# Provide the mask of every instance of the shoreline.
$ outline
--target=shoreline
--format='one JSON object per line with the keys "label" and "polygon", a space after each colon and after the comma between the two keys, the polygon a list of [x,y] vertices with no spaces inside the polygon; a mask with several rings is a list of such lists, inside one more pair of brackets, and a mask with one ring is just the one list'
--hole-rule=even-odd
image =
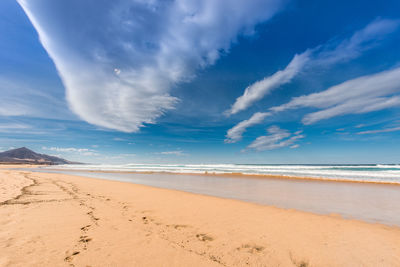
{"label": "shoreline", "polygon": [[73,266],[163,266],[167,265],[182,266],[241,266],[245,265],[294,266],[396,266],[400,265],[400,227],[340,218],[334,215],[322,215],[255,204],[242,201],[202,195],[123,182],[61,174],[0,169],[2,188],[19,188],[4,200],[0,200],[0,265]]}
{"label": "shoreline", "polygon": [[182,175],[201,176],[241,178],[260,179],[282,179],[291,180],[312,181],[329,182],[350,183],[373,184],[391,185],[400,186],[400,182],[378,181],[359,180],[348,178],[349,179],[343,178],[316,177],[304,176],[288,176],[284,175],[262,174],[233,173],[223,173],[207,172],[203,173],[183,172],[152,171],[125,171],[101,170],[79,169],[56,169],[58,168],[41,169],[42,165],[35,168],[39,170],[44,170],[64,172],[79,172],[98,173],[102,173],[135,174],[159,174]]}

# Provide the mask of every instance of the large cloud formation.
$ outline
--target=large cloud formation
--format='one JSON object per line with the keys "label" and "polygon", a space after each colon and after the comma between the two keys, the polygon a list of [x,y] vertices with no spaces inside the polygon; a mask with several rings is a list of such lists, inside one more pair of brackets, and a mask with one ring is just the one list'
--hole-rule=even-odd
{"label": "large cloud formation", "polygon": [[179,0],[173,1],[115,0],[111,1],[81,0],[56,1],[52,0],[17,0],[38,32],[42,44],[54,62],[66,89],[66,96],[71,109],[83,119],[90,123],[100,126],[127,132],[137,132],[145,123],[152,123],[167,110],[172,109],[179,99],[170,95],[171,88],[178,83],[190,80],[195,74],[196,69],[203,68],[214,63],[222,51],[228,51],[231,44],[240,35],[252,34],[256,24],[266,21],[279,11],[286,0],[256,0],[252,1],[242,0],[213,0],[193,1]]}

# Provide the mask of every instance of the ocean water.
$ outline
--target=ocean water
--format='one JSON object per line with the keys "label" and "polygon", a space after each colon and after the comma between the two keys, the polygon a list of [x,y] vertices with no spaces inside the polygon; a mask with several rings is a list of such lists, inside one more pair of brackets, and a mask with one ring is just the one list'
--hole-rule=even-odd
{"label": "ocean water", "polygon": [[[304,177],[317,178],[331,180],[358,181],[382,183],[395,183],[400,184],[400,164],[386,165],[375,164],[367,165],[284,165],[250,164],[127,164],[123,165],[65,165],[57,166],[57,169],[74,170],[110,171],[131,172],[149,172],[170,173],[193,174],[231,174],[236,173],[247,175],[271,175],[297,177]],[[55,168],[51,166],[45,168]]]}

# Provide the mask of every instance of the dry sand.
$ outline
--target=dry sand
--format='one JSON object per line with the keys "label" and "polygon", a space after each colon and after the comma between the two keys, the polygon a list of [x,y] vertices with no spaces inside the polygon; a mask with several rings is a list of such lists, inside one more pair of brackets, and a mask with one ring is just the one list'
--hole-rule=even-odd
{"label": "dry sand", "polygon": [[243,202],[120,182],[78,177],[68,175],[9,170],[2,167],[0,171],[0,266],[219,266],[400,266],[400,228],[343,219],[336,216],[326,216],[247,203]]}

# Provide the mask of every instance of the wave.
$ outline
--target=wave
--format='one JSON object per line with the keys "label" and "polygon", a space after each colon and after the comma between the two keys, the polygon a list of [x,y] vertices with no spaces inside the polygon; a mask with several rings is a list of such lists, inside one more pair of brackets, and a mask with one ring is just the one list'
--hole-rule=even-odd
{"label": "wave", "polygon": [[[106,171],[129,172],[150,172],[173,173],[202,174],[232,174],[255,175],[263,175],[318,178],[323,179],[327,179],[342,180],[391,183],[400,183],[400,165],[392,164],[374,164],[352,165],[283,165],[279,164],[275,165],[265,164],[140,164],[133,163],[121,165],[61,165],[56,168],[69,170],[92,171]],[[46,167],[50,169],[55,167]]]}

